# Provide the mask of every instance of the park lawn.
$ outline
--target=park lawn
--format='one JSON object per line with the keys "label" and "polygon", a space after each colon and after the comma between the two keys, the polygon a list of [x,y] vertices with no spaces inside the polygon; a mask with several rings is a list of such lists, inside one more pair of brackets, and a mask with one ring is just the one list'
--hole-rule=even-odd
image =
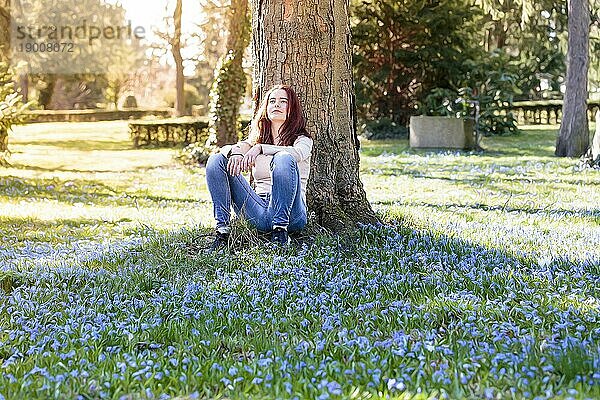
{"label": "park lawn", "polygon": [[134,150],[127,138],[126,122],[99,123],[30,125],[18,128],[11,138],[13,167],[0,170],[0,363],[0,394],[6,398],[112,398],[145,399],[165,397],[248,398],[599,398],[600,392],[600,172],[579,169],[577,161],[552,157],[555,130],[527,127],[521,136],[484,139],[485,153],[410,150],[406,141],[363,142],[361,173],[369,199],[387,224],[367,227],[335,237],[323,233],[283,253],[254,238],[250,250],[215,256],[189,251],[202,246],[211,224],[211,208],[201,168],[182,168],[172,161],[173,149]]}

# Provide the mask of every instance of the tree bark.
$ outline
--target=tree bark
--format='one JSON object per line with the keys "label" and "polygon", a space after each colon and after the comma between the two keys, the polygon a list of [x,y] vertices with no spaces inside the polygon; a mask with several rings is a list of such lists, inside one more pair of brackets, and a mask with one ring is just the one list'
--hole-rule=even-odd
{"label": "tree bark", "polygon": [[255,105],[259,104],[264,93],[275,84],[289,84],[297,91],[307,119],[307,127],[315,140],[311,164],[311,174],[307,189],[308,210],[316,213],[317,223],[335,230],[339,230],[359,223],[376,223],[378,219],[367,200],[359,175],[359,142],[357,137],[354,92],[351,65],[352,51],[348,0],[323,0],[307,1],[275,0],[269,1],[253,0],[252,37],[254,65],[253,86]]}
{"label": "tree bark", "polygon": [[177,0],[173,18],[175,27],[174,35],[172,39],[172,52],[176,68],[176,87],[175,110],[175,116],[181,116],[185,114],[185,99],[184,86],[183,63],[183,59],[181,53],[182,9],[182,0]]}
{"label": "tree bark", "polygon": [[588,0],[568,0],[568,42],[566,90],[563,105],[563,117],[556,145],[555,155],[565,157],[578,157],[584,154],[589,145],[589,130],[587,114],[588,82],[590,17]]}

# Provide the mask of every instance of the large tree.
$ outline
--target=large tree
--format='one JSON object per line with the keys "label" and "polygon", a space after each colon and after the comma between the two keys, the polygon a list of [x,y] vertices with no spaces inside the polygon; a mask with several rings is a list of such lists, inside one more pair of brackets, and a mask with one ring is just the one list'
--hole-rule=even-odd
{"label": "large tree", "polygon": [[298,93],[304,108],[308,129],[315,139],[312,157],[311,174],[307,190],[309,210],[316,212],[318,223],[337,230],[352,225],[357,222],[374,223],[377,219],[368,202],[359,175],[359,143],[357,135],[352,72],[352,49],[349,18],[349,0],[327,0],[305,1],[274,0],[268,1],[253,0],[252,37],[254,65],[253,86],[255,101],[260,102],[263,95],[271,86],[282,83],[292,85]]}
{"label": "large tree", "polygon": [[589,132],[587,112],[589,51],[590,14],[588,0],[568,0],[568,41],[566,89],[563,106],[563,115],[559,135],[557,139],[555,155],[565,157],[579,157],[588,149],[589,141]]}

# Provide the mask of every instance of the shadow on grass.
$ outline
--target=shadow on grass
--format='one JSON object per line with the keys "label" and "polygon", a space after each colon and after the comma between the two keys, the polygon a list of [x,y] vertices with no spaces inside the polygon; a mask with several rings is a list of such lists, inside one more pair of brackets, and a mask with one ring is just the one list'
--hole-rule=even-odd
{"label": "shadow on grass", "polygon": [[10,168],[18,170],[28,171],[53,172],[67,172],[87,174],[92,173],[125,173],[146,172],[153,169],[161,167],[147,166],[142,166],[132,167],[125,169],[101,169],[95,168],[91,169],[87,169],[65,168],[65,165],[54,166],[50,168],[42,167],[34,165],[20,164],[16,164],[14,165],[10,165]]}
{"label": "shadow on grass", "polygon": [[530,194],[532,185],[541,185],[545,188],[544,192],[555,192],[563,188],[564,184],[573,187],[593,184],[591,179],[577,179],[576,176],[571,178],[562,178],[555,175],[551,175],[546,178],[538,177],[531,177],[515,175],[487,175],[479,173],[475,174],[469,174],[467,170],[460,176],[450,176],[439,173],[428,173],[427,171],[414,168],[387,168],[376,172],[371,172],[373,175],[385,177],[407,176],[416,179],[421,179],[435,181],[444,181],[467,188],[485,188],[491,192],[495,192],[499,194]]}
{"label": "shadow on grass", "polygon": [[[211,337],[209,348],[199,349],[225,365],[240,360],[251,361],[270,350],[281,351],[283,342],[292,348],[301,340],[323,341],[318,357],[332,356],[344,362],[368,362],[374,356],[404,362],[403,367],[420,368],[417,358],[396,356],[387,348],[373,347],[359,351],[341,336],[351,331],[372,341],[383,341],[398,332],[405,333],[411,342],[420,342],[431,332],[455,354],[448,364],[449,371],[459,373],[461,363],[485,352],[484,344],[521,357],[527,357],[506,374],[487,378],[487,372],[493,367],[492,356],[477,358],[482,367],[469,384],[454,388],[456,397],[483,397],[482,387],[496,387],[508,396],[522,364],[539,367],[548,359],[556,359],[555,368],[540,375],[551,377],[551,383],[563,387],[578,375],[589,375],[598,350],[588,344],[578,344],[573,351],[557,352],[558,346],[548,347],[569,337],[581,337],[580,326],[590,333],[596,328],[595,318],[587,320],[572,310],[580,306],[573,301],[600,297],[600,290],[588,275],[579,276],[576,295],[560,288],[572,285],[574,268],[598,275],[600,271],[590,263],[573,263],[565,259],[553,261],[550,275],[539,268],[533,254],[517,256],[499,248],[487,248],[460,238],[416,228],[406,219],[400,217],[381,227],[366,227],[334,235],[318,233],[308,245],[282,250],[261,243],[234,254],[187,253],[187,245],[206,233],[205,229],[157,232],[147,243],[127,249],[108,260],[84,262],[83,267],[92,271],[100,269],[116,272],[109,277],[91,274],[73,284],[68,275],[55,277],[54,285],[93,287],[101,293],[159,298],[166,293],[177,295],[196,290],[196,296],[184,301],[181,308],[160,307],[158,311],[130,310],[145,318],[160,312],[160,322],[146,330],[143,342],[126,340],[124,335],[116,335],[111,345],[118,346],[120,352],[139,354],[146,350],[146,345],[183,347],[197,342],[201,338]],[[0,279],[0,286],[8,292],[22,281],[17,275]],[[325,331],[323,322],[333,316],[335,323]],[[113,305],[108,302],[97,306],[100,313]],[[264,292],[255,304],[248,300]],[[432,349],[431,361],[441,355]],[[248,315],[269,317],[266,322]],[[306,297],[291,295],[301,289]],[[557,325],[574,321],[559,331]],[[520,342],[524,335],[533,342]],[[98,344],[99,348],[107,347],[107,342]],[[531,343],[530,351],[522,343]],[[539,315],[543,323],[534,322]],[[206,286],[207,291],[194,289]]]}
{"label": "shadow on grass", "polygon": [[457,154],[463,156],[504,157],[554,157],[554,149],[558,128],[552,127],[524,127],[520,134],[501,136],[489,136],[482,139],[483,152],[473,152],[456,149],[415,149],[410,147],[408,140],[362,141],[361,155],[371,157],[376,157],[384,153],[390,154],[427,155],[443,155],[448,153]]}

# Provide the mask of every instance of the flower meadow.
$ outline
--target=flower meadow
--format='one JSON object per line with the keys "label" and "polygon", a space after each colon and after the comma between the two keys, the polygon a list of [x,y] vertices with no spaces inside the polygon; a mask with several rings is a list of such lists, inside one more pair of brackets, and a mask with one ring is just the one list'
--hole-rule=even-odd
{"label": "flower meadow", "polygon": [[[298,237],[290,250],[278,250],[258,241],[243,251],[214,255],[192,250],[210,229],[210,210],[201,170],[186,171],[166,160],[162,164],[121,170],[116,159],[111,172],[28,171],[25,155],[15,167],[0,171],[0,198],[2,246],[0,252],[0,399],[71,398],[75,399],[260,398],[370,399],[377,398],[591,399],[600,397],[600,223],[598,171],[578,171],[575,160],[557,160],[544,153],[517,158],[511,139],[495,138],[484,155],[464,152],[414,152],[402,142],[364,143],[361,174],[371,201],[385,223],[377,226],[368,225],[337,235],[320,233],[308,241]],[[540,147],[553,138],[550,133],[533,130],[520,140]],[[126,136],[116,124],[111,137]],[[81,206],[70,205],[75,194]],[[23,127],[24,136],[35,134]],[[39,209],[42,201],[49,213]]]}

